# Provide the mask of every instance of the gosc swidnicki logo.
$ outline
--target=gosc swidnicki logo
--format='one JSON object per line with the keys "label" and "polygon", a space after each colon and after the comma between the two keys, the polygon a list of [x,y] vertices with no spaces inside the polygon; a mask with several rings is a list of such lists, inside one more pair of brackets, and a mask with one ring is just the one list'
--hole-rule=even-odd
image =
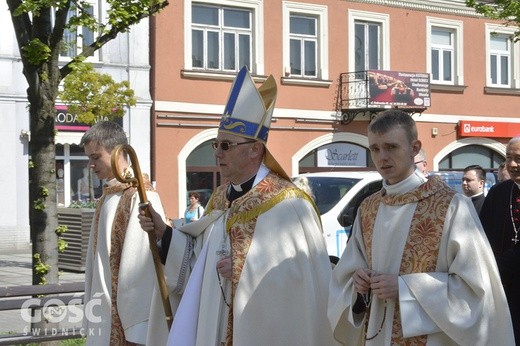
{"label": "gosc swidnicki logo", "polygon": [[38,323],[44,320],[53,323],[58,323],[64,321],[68,323],[81,323],[84,318],[91,323],[101,323],[101,317],[95,315],[93,311],[95,306],[101,306],[101,293],[97,293],[89,302],[85,304],[84,308],[81,308],[82,300],[80,294],[74,295],[72,299],[67,304],[59,298],[51,298],[44,303],[41,309],[34,311],[33,316],[31,316],[31,308],[41,306],[42,299],[38,298],[32,298],[25,301],[22,305],[21,312],[21,316],[24,321],[28,323]]}
{"label": "gosc swidnicki logo", "polygon": [[463,129],[464,133],[470,133],[471,131],[471,124],[464,124],[464,125]]}

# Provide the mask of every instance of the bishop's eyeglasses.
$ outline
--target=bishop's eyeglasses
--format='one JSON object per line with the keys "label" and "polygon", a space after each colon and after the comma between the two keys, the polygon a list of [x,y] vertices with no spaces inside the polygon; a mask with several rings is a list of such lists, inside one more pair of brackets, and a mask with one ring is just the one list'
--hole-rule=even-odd
{"label": "bishop's eyeglasses", "polygon": [[226,151],[230,149],[231,147],[240,145],[244,144],[248,144],[256,142],[255,140],[249,140],[251,141],[239,142],[233,142],[223,141],[221,142],[217,141],[213,141],[212,143],[212,147],[215,151],[216,150],[220,147],[223,151]]}

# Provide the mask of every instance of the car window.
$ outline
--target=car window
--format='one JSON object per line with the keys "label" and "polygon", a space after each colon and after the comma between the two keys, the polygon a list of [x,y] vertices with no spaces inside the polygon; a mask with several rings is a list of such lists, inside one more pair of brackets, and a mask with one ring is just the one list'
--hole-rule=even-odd
{"label": "car window", "polygon": [[330,177],[308,177],[309,184],[315,199],[315,202],[321,215],[326,213],[336,205],[339,201],[355,184],[362,179]]}
{"label": "car window", "polygon": [[368,184],[354,196],[340,213],[338,216],[338,222],[344,227],[348,227],[352,226],[355,217],[358,209],[362,201],[366,198],[374,193],[379,191],[382,187],[382,180],[378,180],[380,181],[375,181]]}

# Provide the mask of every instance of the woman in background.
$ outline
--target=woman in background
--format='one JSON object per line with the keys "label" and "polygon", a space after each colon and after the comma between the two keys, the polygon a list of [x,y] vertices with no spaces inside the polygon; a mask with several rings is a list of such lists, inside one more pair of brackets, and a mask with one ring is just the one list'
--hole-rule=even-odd
{"label": "woman in background", "polygon": [[200,196],[199,193],[195,192],[190,192],[189,195],[189,201],[190,203],[187,208],[184,214],[185,222],[188,223],[198,220],[202,216],[204,212],[204,208],[200,205],[199,200]]}

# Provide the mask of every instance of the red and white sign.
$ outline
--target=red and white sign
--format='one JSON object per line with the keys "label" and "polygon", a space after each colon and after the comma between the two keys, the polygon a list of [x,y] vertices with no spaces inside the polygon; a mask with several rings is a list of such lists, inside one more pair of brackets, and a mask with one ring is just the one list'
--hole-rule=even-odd
{"label": "red and white sign", "polygon": [[498,122],[465,121],[460,121],[458,125],[458,135],[461,137],[490,137],[509,138],[514,137],[520,135],[520,123]]}

